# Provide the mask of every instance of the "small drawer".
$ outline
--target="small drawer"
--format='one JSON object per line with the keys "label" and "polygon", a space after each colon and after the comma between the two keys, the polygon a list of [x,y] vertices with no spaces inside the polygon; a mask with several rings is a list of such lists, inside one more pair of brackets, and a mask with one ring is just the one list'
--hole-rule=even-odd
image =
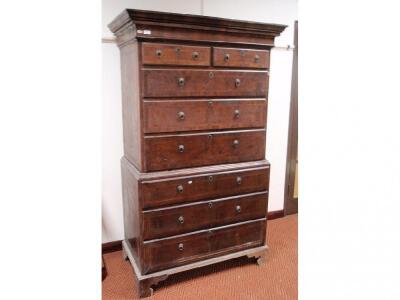
{"label": "small drawer", "polygon": [[207,228],[209,228],[244,221],[266,217],[268,196],[267,192],[256,193],[219,199],[194,203],[187,205],[183,205],[145,211],[143,213],[144,231],[143,235],[146,240],[170,236]]}
{"label": "small drawer", "polygon": [[269,166],[263,166],[253,169],[249,169],[237,171],[221,172],[217,172],[194,176],[190,176],[178,178],[172,178],[165,180],[155,180],[142,182],[140,186],[140,192],[142,196],[144,209],[167,206],[174,204],[179,204],[208,199],[214,199],[248,193],[267,191],[269,187],[269,174],[270,170]]}
{"label": "small drawer", "polygon": [[224,132],[211,132],[192,134],[181,134],[157,136],[145,136],[144,141],[144,150],[145,154],[144,161],[144,172],[152,171],[167,170],[217,164],[232,163],[260,160],[264,159],[265,155],[265,129],[255,129],[253,130],[248,130]]}
{"label": "small drawer", "polygon": [[246,100],[213,100],[193,100],[195,101],[180,100],[144,101],[144,133],[178,132],[200,130],[226,129],[247,128],[262,128],[266,126],[267,103],[266,99]]}
{"label": "small drawer", "polygon": [[144,274],[185,264],[200,260],[223,255],[225,254],[259,246],[264,243],[266,226],[265,219],[261,219],[222,227],[199,231],[179,236],[162,239],[148,241],[143,243],[143,274]]}
{"label": "small drawer", "polygon": [[213,53],[213,65],[216,66],[230,67],[265,68],[269,68],[270,56],[270,52],[267,50],[241,49],[233,48],[219,48],[215,47]]}
{"label": "small drawer", "polygon": [[176,65],[199,66],[210,66],[210,47],[191,46],[164,44],[142,43],[142,63],[145,65]]}
{"label": "small drawer", "polygon": [[159,97],[157,98],[170,97],[207,97],[220,96],[261,97],[266,98],[268,87],[268,71],[257,71],[253,70],[241,71],[221,70],[165,69],[144,69],[143,72],[143,96],[146,98]]}

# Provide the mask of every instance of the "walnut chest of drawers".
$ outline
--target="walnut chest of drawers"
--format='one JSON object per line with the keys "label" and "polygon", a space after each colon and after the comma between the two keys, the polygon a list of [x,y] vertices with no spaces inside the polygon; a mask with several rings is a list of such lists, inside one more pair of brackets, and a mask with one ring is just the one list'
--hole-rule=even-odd
{"label": "walnut chest of drawers", "polygon": [[123,243],[124,256],[130,260],[137,279],[139,296],[151,296],[151,287],[171,274],[219,262],[241,256],[256,257],[260,261],[267,248],[266,235],[269,176],[269,164],[265,159],[267,101],[269,77],[270,51],[274,44],[274,39],[286,26],[207,17],[127,9],[108,26],[116,36],[120,50],[123,112],[124,156],[121,160],[122,169],[125,239]]}

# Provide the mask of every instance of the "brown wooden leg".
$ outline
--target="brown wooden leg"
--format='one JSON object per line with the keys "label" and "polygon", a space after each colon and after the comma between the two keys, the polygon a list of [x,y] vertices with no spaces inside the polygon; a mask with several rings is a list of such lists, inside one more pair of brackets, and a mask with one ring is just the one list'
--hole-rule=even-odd
{"label": "brown wooden leg", "polygon": [[257,258],[257,263],[258,265],[262,265],[265,264],[266,260],[266,253],[263,254]]}
{"label": "brown wooden leg", "polygon": [[145,297],[149,297],[153,295],[153,288],[150,286],[156,285],[161,281],[167,279],[168,275],[161,275],[163,276],[148,278],[143,280],[139,280],[138,283],[138,296],[141,298]]}
{"label": "brown wooden leg", "polygon": [[262,265],[266,262],[266,258],[267,250],[265,250],[249,255],[246,256],[249,258],[255,257],[256,259],[256,261],[258,265]]}
{"label": "brown wooden leg", "polygon": [[107,274],[107,270],[104,262],[104,258],[102,255],[102,281],[106,278]]}
{"label": "brown wooden leg", "polygon": [[124,246],[123,244],[122,249],[122,254],[123,260],[126,260],[124,261],[128,260],[128,256]]}

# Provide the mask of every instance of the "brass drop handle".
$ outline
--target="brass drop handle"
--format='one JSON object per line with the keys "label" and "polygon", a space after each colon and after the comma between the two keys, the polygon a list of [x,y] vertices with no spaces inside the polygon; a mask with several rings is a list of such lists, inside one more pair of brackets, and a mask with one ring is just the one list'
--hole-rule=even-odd
{"label": "brass drop handle", "polygon": [[241,211],[241,206],[239,205],[236,206],[236,210],[239,214]]}
{"label": "brass drop handle", "polygon": [[184,223],[184,217],[182,216],[181,215],[178,219],[179,223],[182,224]]}
{"label": "brass drop handle", "polygon": [[236,78],[238,79],[235,79],[235,87],[239,87],[241,82],[240,79]]}
{"label": "brass drop handle", "polygon": [[254,59],[256,63],[258,63],[260,59],[259,55],[255,55]]}
{"label": "brass drop handle", "polygon": [[184,248],[183,243],[179,243],[178,247],[179,251],[183,251]]}
{"label": "brass drop handle", "polygon": [[180,120],[184,120],[185,118],[185,113],[183,112],[178,112],[178,117]]}
{"label": "brass drop handle", "polygon": [[177,191],[180,193],[182,193],[184,189],[182,185],[178,185],[177,187]]}
{"label": "brass drop handle", "polygon": [[159,57],[161,57],[162,53],[162,51],[158,49],[157,51],[156,49],[156,55]]}
{"label": "brass drop handle", "polygon": [[192,57],[194,60],[198,59],[199,55],[199,53],[195,51],[195,52],[192,53]]}
{"label": "brass drop handle", "polygon": [[213,181],[213,176],[210,175],[208,178],[209,183],[212,183]]}
{"label": "brass drop handle", "polygon": [[225,54],[224,58],[225,62],[228,62],[230,58],[230,54],[226,53],[228,54]]}
{"label": "brass drop handle", "polygon": [[239,175],[236,179],[237,184],[240,185],[242,183],[242,179]]}
{"label": "brass drop handle", "polygon": [[211,202],[210,201],[208,205],[210,209],[211,208],[213,207],[213,203]]}
{"label": "brass drop handle", "polygon": [[234,112],[235,118],[238,118],[240,114],[239,108],[238,110],[237,108]]}
{"label": "brass drop handle", "polygon": [[239,144],[239,140],[235,139],[233,142],[233,147],[237,147]]}
{"label": "brass drop handle", "polygon": [[179,145],[178,147],[178,151],[181,153],[185,152],[184,151],[184,147],[185,149],[184,145]]}
{"label": "brass drop handle", "polygon": [[182,77],[181,76],[178,80],[178,85],[180,86],[184,86],[185,82],[185,79]]}

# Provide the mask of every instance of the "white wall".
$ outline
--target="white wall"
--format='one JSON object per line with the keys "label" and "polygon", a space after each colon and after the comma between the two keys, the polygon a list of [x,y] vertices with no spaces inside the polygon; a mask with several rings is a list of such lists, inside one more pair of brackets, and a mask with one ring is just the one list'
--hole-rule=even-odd
{"label": "white wall", "polygon": [[103,243],[120,239],[124,236],[123,232],[122,213],[122,194],[120,165],[119,161],[123,154],[122,117],[121,85],[120,80],[120,71],[119,50],[116,44],[103,44],[102,45],[102,69],[102,94],[103,98],[102,109],[102,171],[102,237]]}
{"label": "white wall", "polygon": [[108,30],[107,26],[112,20],[126,8],[149,10],[180,13],[195,14],[201,14],[201,0],[102,0],[102,19],[103,37],[111,37],[114,35]]}
{"label": "white wall", "polygon": [[[120,159],[123,154],[122,137],[122,125],[120,71],[119,50],[115,43],[103,43],[102,47],[103,55],[103,148],[102,213],[103,243],[124,239],[120,166]],[[125,8],[132,8],[194,14],[202,14],[203,8],[203,15],[290,25],[276,41],[277,46],[293,45],[293,24],[297,16],[297,0],[246,0],[244,5],[241,1],[207,0],[114,0],[103,0],[102,22],[103,38],[112,38],[112,33],[107,29],[107,24]],[[287,138],[289,114],[292,54],[292,50],[273,49],[271,56],[271,74],[268,104],[267,142],[266,158],[271,162],[271,171],[269,205],[269,211],[273,211],[283,209]]]}

